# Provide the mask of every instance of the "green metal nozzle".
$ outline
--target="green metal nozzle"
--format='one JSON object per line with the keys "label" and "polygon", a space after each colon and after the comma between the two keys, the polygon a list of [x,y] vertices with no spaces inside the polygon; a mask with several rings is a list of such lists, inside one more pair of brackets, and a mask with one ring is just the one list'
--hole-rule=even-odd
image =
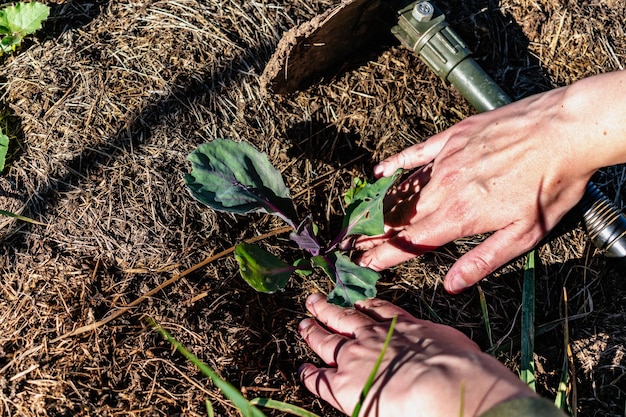
{"label": "green metal nozzle", "polygon": [[480,112],[488,111],[507,104],[513,100],[490,78],[471,56],[471,52],[466,44],[445,20],[445,15],[431,3],[426,1],[420,1],[406,6],[398,12],[398,24],[392,28],[392,33],[400,40],[403,45],[418,55],[439,77],[455,86],[476,110]]}
{"label": "green metal nozzle", "polygon": [[[392,32],[403,45],[418,55],[439,77],[455,86],[458,90],[478,112],[485,112],[509,104],[513,101],[474,60],[468,47],[446,21],[444,14],[429,1],[419,0],[404,7],[398,11],[398,24],[392,28]],[[610,257],[626,257],[626,216],[590,181],[577,208],[583,213],[583,221],[588,234],[596,247]]]}

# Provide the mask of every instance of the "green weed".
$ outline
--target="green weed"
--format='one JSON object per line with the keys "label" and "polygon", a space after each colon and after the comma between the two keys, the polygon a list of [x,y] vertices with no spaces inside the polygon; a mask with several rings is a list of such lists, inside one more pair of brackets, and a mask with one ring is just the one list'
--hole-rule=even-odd
{"label": "green weed", "polygon": [[[38,2],[20,2],[6,7],[0,10],[0,56],[13,52],[20,47],[23,39],[27,36],[41,29],[43,21],[48,18],[50,10],[48,6]],[[9,138],[0,128],[0,173],[4,170],[9,144]]]}
{"label": "green weed", "polygon": [[527,256],[524,274],[522,296],[521,343],[521,371],[520,378],[535,392],[535,373],[534,352],[535,330],[535,251],[531,251]]}

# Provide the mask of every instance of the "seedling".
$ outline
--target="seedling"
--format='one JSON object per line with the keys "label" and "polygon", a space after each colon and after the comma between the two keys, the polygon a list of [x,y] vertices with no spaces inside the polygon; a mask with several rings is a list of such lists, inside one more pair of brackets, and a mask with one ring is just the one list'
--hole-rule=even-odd
{"label": "seedling", "polygon": [[48,6],[38,2],[19,2],[0,10],[0,50],[2,54],[13,52],[20,46],[24,37],[33,33],[42,28],[42,23],[48,16],[50,10]]}
{"label": "seedling", "polygon": [[242,277],[257,291],[271,293],[284,289],[293,273],[308,275],[316,268],[323,270],[336,285],[328,297],[329,301],[341,306],[353,306],[356,301],[374,297],[376,293],[375,285],[380,277],[378,273],[370,269],[357,265],[339,251],[339,244],[348,236],[357,234],[371,236],[384,234],[383,211],[383,198],[400,173],[371,182],[359,183],[348,195],[349,202],[340,232],[327,246],[319,242],[315,225],[310,214],[302,220],[298,219],[294,203],[279,171],[272,166],[265,155],[246,142],[238,142],[226,139],[217,139],[200,146],[186,158],[192,163],[192,172],[185,176],[185,181],[193,197],[215,210],[239,214],[260,212],[278,216],[294,229],[289,237],[308,255],[292,264],[287,263],[257,245],[241,243],[236,246],[235,253]]}
{"label": "seedling", "polygon": [[[50,7],[38,2],[19,2],[15,4],[4,8],[0,10],[0,56],[13,52],[20,46],[24,37],[33,33],[42,28],[42,23],[49,15]],[[4,169],[5,161],[8,149],[9,139],[0,128],[0,172]]]}

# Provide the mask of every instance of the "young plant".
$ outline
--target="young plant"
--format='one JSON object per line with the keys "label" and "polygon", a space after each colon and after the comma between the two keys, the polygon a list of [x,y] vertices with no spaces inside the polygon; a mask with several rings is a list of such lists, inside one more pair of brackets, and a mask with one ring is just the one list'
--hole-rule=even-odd
{"label": "young plant", "polygon": [[226,139],[218,139],[200,146],[186,158],[192,163],[192,172],[185,176],[185,181],[193,197],[202,203],[218,211],[242,214],[260,212],[278,216],[294,229],[289,237],[308,255],[290,265],[257,245],[241,243],[235,248],[235,256],[239,264],[242,277],[257,291],[272,293],[285,287],[292,273],[309,274],[315,267],[323,270],[336,285],[333,291],[328,295],[329,301],[342,306],[353,306],[355,301],[375,297],[379,273],[357,265],[338,250],[339,244],[348,236],[356,234],[371,236],[384,233],[382,204],[384,196],[399,175],[400,171],[391,177],[382,178],[372,183],[359,183],[349,196],[350,203],[347,207],[341,230],[337,236],[327,246],[320,243],[317,236],[317,228],[310,214],[300,221],[289,192],[279,171],[272,166],[265,155],[246,142],[237,142]]}
{"label": "young plant", "polygon": [[[20,2],[4,8],[0,10],[0,56],[13,52],[20,46],[24,37],[33,33],[42,28],[42,23],[49,15],[50,7],[38,2]],[[4,170],[5,161],[8,150],[9,138],[0,130],[0,172]]]}
{"label": "young plant", "polygon": [[38,2],[19,2],[0,10],[0,54],[6,54],[14,51],[20,46],[22,41],[25,36],[32,34],[42,28],[42,22],[48,18],[50,10],[48,6]]}

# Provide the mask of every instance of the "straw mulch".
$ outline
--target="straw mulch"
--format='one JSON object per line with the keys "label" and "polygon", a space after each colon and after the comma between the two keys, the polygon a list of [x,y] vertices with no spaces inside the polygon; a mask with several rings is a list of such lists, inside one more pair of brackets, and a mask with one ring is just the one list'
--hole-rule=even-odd
{"label": "straw mulch", "polygon": [[[268,154],[294,192],[301,213],[312,211],[323,236],[330,236],[342,216],[342,196],[354,176],[366,176],[378,160],[451,125],[473,113],[456,91],[440,82],[409,52],[396,45],[302,92],[287,97],[261,96],[259,78],[282,33],[329,8],[335,1],[91,0],[51,0],[52,14],[43,31],[0,67],[4,102],[16,117],[10,165],[0,177],[0,208],[28,216],[46,225],[34,225],[0,217],[0,416],[203,416],[205,398],[214,402],[218,415],[237,416],[210,382],[142,322],[143,315],[156,319],[189,349],[250,397],[263,396],[291,402],[326,416],[338,415],[300,387],[296,371],[301,362],[317,360],[297,336],[296,325],[304,316],[303,299],[311,292],[331,288],[325,277],[294,278],[285,292],[269,295],[256,293],[239,278],[236,264],[229,254],[185,272],[243,239],[269,234],[261,243],[289,260],[297,256],[277,220],[262,216],[241,217],[216,214],[191,200],[181,178],[190,169],[184,157],[199,144],[221,136],[250,142]],[[606,259],[591,246],[578,223],[541,246],[537,278],[537,322],[536,355],[539,393],[554,399],[565,353],[562,318],[568,308],[571,352],[569,402],[581,416],[623,416],[626,393],[624,263]],[[444,0],[439,3],[484,67],[516,99],[626,65],[626,8],[622,0]],[[485,294],[496,355],[514,371],[519,369],[519,314],[523,260],[518,260],[459,297],[446,295],[440,281],[456,258],[481,238],[463,239],[385,273],[379,285],[380,297],[396,302],[416,314],[459,327],[487,350],[490,346],[480,310],[479,294]],[[624,208],[623,167],[614,167],[597,174],[596,182]]]}

